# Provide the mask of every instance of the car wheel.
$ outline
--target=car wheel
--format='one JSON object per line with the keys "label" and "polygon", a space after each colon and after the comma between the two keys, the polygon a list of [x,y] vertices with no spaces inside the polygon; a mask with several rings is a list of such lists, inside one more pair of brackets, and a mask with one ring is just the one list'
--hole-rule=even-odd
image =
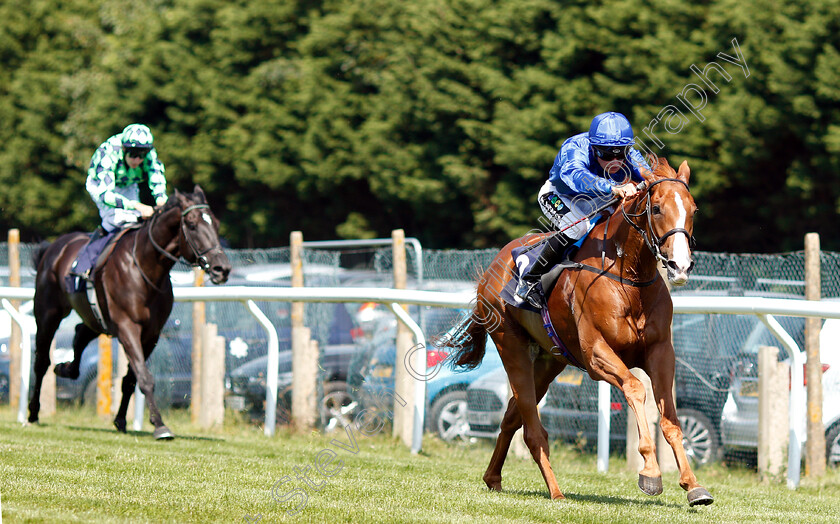
{"label": "car wheel", "polygon": [[327,382],[324,386],[324,394],[321,402],[320,411],[322,426],[325,432],[330,432],[341,427],[351,424],[355,416],[359,409],[359,403],[347,384],[342,381]]}
{"label": "car wheel", "polygon": [[840,467],[840,421],[833,424],[826,433],[826,440],[827,462],[828,467]]}
{"label": "car wheel", "polygon": [[441,439],[447,442],[451,442],[457,440],[467,440],[467,433],[469,429],[469,424],[467,416],[467,395],[465,390],[448,392],[435,401],[431,411],[431,421],[433,430],[438,434]]}
{"label": "car wheel", "polygon": [[715,429],[709,418],[701,412],[691,409],[680,409],[677,414],[683,433],[683,443],[687,456],[695,465],[700,466],[710,463],[718,458],[719,446]]}

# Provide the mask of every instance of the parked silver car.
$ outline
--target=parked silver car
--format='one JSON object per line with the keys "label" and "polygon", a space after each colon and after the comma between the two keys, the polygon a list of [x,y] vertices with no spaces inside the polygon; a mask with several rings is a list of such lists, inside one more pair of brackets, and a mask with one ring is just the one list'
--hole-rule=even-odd
{"label": "parked silver car", "polygon": [[[780,343],[763,323],[758,323],[742,344],[740,360],[734,371],[721,419],[721,433],[723,446],[728,455],[735,456],[740,452],[756,453],[758,439],[758,382],[757,355],[759,346],[773,346],[780,347]],[[822,369],[823,403],[823,422],[825,429],[828,466],[840,466],[840,320],[825,320],[820,333],[820,342]],[[804,350],[804,319],[795,317],[777,317],[780,323],[796,342],[800,349]],[[780,349],[779,360],[789,360],[784,349]]]}

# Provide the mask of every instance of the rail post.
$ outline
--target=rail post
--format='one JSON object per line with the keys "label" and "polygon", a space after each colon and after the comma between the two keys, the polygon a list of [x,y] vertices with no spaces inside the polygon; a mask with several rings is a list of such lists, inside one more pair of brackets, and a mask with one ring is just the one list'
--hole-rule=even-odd
{"label": "rail post", "polygon": [[[317,351],[312,351],[310,330],[304,326],[304,302],[293,302],[291,311],[292,333],[292,416],[295,427],[298,431],[306,431],[315,427],[318,417],[318,397],[317,393],[318,355]],[[304,276],[302,264],[303,246],[303,234],[299,231],[293,231],[290,236],[292,281],[292,288],[299,288],[304,287]],[[269,375],[276,377],[279,368],[275,366],[268,370]]]}
{"label": "rail post", "polygon": [[[203,341],[206,319],[206,303],[202,301],[198,301],[193,304],[192,319],[192,354],[191,359],[192,367],[190,411],[191,409],[191,422],[197,426],[201,417],[202,395]],[[194,268],[194,287],[203,287],[204,283],[204,274],[203,270],[199,268]]]}
{"label": "rail post", "polygon": [[[414,403],[414,386],[412,379],[404,364],[407,354],[411,351],[412,339],[411,331],[400,321],[397,326],[395,368],[395,392],[407,402],[404,406],[394,403],[393,435],[400,438],[405,445],[411,446],[414,427],[413,407]],[[402,229],[392,230],[393,267],[394,289],[405,289],[407,282],[407,266],[405,246],[405,234]],[[425,348],[420,349],[425,356]]]}
{"label": "rail post", "polygon": [[[806,376],[807,419],[805,461],[805,476],[813,478],[819,478],[825,476],[826,462],[826,447],[822,411],[822,368],[820,348],[820,338],[821,318],[807,318],[805,326]],[[807,300],[819,301],[821,297],[820,262],[820,249],[819,234],[809,232],[805,237],[805,291]]]}
{"label": "rail post", "polygon": [[[16,322],[11,322],[11,328],[9,342],[10,365],[9,374],[10,379],[9,390],[9,397],[10,405],[14,406],[19,403],[20,389],[20,383],[16,380],[11,380],[11,377],[19,377],[21,368],[21,331]],[[10,229],[8,232],[8,249],[9,283],[9,287],[20,287],[20,267],[19,246],[20,238],[18,229]],[[19,310],[21,301],[12,299],[10,304],[17,310]],[[22,394],[27,395],[28,391]]]}

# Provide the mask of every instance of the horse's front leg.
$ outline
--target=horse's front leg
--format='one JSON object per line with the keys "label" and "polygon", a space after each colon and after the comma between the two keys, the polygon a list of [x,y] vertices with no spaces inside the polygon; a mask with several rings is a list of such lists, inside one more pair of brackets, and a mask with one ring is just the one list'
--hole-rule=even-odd
{"label": "horse's front leg", "polygon": [[119,408],[114,420],[114,424],[117,430],[125,434],[127,424],[126,419],[129,402],[131,397],[134,392],[136,384],[136,378],[133,370],[130,365],[126,374],[123,378],[121,389],[122,396]]}
{"label": "horse's front leg", "polygon": [[645,493],[652,496],[661,494],[663,490],[660,467],[656,458],[655,442],[651,434],[645,412],[644,406],[646,398],[645,388],[641,381],[634,376],[613,350],[604,340],[600,339],[593,344],[592,356],[587,366],[593,378],[604,380],[621,390],[624,394],[628,404],[635,414],[639,438],[639,451],[644,461],[644,467],[639,473],[639,487]]}
{"label": "horse's front leg", "polygon": [[[120,326],[118,337],[125,350],[130,366],[133,371],[140,389],[145,396],[150,415],[150,422],[155,426],[154,435],[155,439],[171,439],[175,436],[164,424],[154,398],[154,379],[145,362],[145,358],[141,342],[141,328],[135,324],[131,323],[127,326]],[[124,379],[123,386],[127,384]]]}
{"label": "horse's front leg", "polygon": [[650,347],[645,370],[651,380],[653,391],[657,406],[661,414],[660,425],[662,432],[672,449],[680,471],[680,486],[688,492],[687,497],[690,505],[707,505],[713,503],[713,498],[709,492],[699,484],[692,470],[683,445],[683,434],[679,423],[672,391],[675,369],[675,360],[673,347],[669,341],[662,344]]}

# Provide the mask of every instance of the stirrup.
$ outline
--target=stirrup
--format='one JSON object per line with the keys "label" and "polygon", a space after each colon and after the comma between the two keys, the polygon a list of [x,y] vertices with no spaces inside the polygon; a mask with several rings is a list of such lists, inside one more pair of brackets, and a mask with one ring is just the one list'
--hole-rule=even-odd
{"label": "stirrup", "polygon": [[521,277],[515,293],[515,298],[528,303],[536,309],[540,310],[545,306],[540,287],[540,281],[529,282]]}

